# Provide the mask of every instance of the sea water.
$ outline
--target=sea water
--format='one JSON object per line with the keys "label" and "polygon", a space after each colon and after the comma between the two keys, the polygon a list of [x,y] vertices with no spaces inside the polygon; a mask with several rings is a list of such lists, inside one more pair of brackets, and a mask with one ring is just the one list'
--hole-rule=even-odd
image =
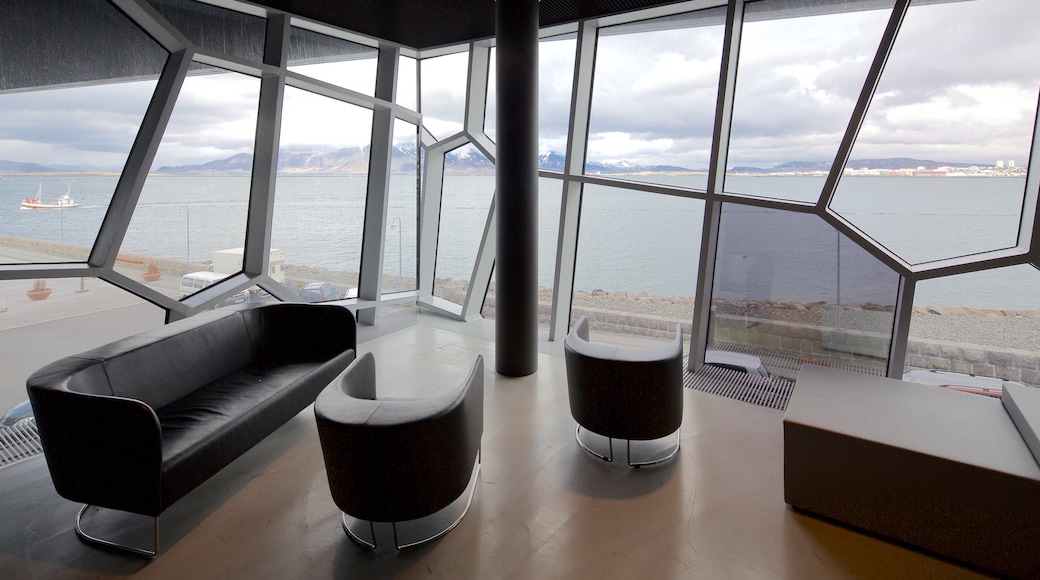
{"label": "sea water", "polygon": [[[915,178],[909,177],[845,177],[831,207],[912,264],[1015,245],[1025,179],[978,177]],[[701,200],[639,192],[622,188],[589,186],[583,199],[575,285],[578,290],[632,291],[656,295],[694,295],[704,205]],[[173,259],[207,260],[217,250],[243,246],[249,193],[248,176],[149,176],[122,246],[122,251]],[[278,177],[271,245],[284,250],[287,263],[347,271],[359,270],[366,178],[358,175],[287,175]],[[7,176],[0,180],[0,234],[87,246],[94,244],[118,178],[114,176]],[[468,280],[493,199],[494,176],[445,176],[436,277]],[[1027,266],[921,282],[916,292],[918,304],[1015,309],[1040,308],[1040,273]],[[417,235],[415,175],[392,176],[384,272],[414,277]],[[552,287],[561,196],[560,181],[542,178],[539,193],[539,286]],[[824,263],[833,246],[818,244],[820,255],[793,255],[783,243],[771,243],[767,235],[776,236],[776,215],[760,208],[727,204],[727,211],[737,211],[748,235],[763,237],[754,244],[773,254],[759,257],[782,268],[789,259]],[[773,176],[729,176],[727,190],[803,200],[814,199],[822,187],[823,177]],[[770,298],[810,302],[832,296],[832,276],[823,275],[818,282],[803,284],[782,297],[774,286]],[[21,199],[34,196],[41,187],[44,202],[69,191],[80,207],[62,211],[20,210]],[[684,187],[703,187],[704,176],[652,176],[639,179]]]}

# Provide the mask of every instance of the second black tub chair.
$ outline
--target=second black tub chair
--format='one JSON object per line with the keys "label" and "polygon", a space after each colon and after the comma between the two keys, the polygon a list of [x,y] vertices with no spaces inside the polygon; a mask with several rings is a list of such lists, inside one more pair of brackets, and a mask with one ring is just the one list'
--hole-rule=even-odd
{"label": "second black tub chair", "polygon": [[[589,341],[589,321],[583,316],[577,322],[565,340],[565,355],[570,411],[577,424],[574,436],[584,450],[606,461],[613,461],[613,439],[626,440],[628,465],[635,467],[663,462],[675,456],[679,448],[679,431],[683,415],[682,327],[677,324],[674,339],[667,345],[654,348],[627,348]],[[632,461],[631,442],[661,439],[675,433],[675,443],[664,454],[645,461]],[[607,439],[607,455],[596,451],[588,434],[584,430]]]}
{"label": "second black tub chair", "polygon": [[[375,522],[391,523],[396,549],[420,545],[439,538],[455,527],[465,515],[473,496],[479,471],[479,455],[483,426],[483,359],[478,355],[465,381],[453,391],[427,398],[389,399],[376,397],[375,359],[370,352],[357,359],[318,396],[314,408],[332,498],[342,513],[341,519],[344,530],[353,541],[368,549],[376,549]],[[419,529],[419,539],[401,540],[400,527]],[[446,521],[442,511],[463,501],[465,505],[460,515],[449,514]],[[372,541],[363,538],[367,531]]]}

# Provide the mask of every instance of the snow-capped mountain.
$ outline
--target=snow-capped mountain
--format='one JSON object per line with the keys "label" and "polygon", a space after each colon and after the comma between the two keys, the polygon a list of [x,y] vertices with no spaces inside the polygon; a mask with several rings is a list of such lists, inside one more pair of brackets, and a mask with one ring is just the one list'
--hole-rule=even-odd
{"label": "snow-capped mountain", "polygon": [[[278,171],[285,173],[365,173],[368,169],[370,149],[366,146],[333,150],[284,150],[279,154]],[[157,169],[158,173],[182,174],[187,173],[247,173],[251,169],[252,155],[243,153],[223,159],[196,165],[166,166]],[[485,156],[472,147],[463,147],[445,155],[445,173],[450,174],[494,174],[495,167]],[[682,167],[666,165],[640,165],[625,161],[609,163],[587,161],[585,170],[590,173],[615,174],[625,174],[651,172],[686,172],[691,170]],[[391,164],[393,172],[414,172],[417,158],[415,147],[406,145],[394,147]],[[564,155],[555,151],[539,154],[539,170],[562,171],[565,163]]]}

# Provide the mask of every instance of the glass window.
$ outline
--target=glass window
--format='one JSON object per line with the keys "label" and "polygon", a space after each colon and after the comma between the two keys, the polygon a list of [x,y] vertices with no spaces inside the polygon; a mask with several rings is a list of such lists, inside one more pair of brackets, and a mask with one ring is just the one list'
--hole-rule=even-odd
{"label": "glass window", "polygon": [[972,376],[1010,380],[1040,387],[1040,274],[1035,267],[1021,265],[1012,267],[977,272],[918,282],[916,289],[905,363],[908,380],[933,383],[941,375],[943,383],[975,388],[976,392],[1000,388],[999,381],[976,380]]}
{"label": "glass window", "polygon": [[[0,125],[0,224],[0,263],[85,261],[95,241],[122,170],[168,54],[106,1],[76,2],[7,2],[0,4]],[[87,52],[79,41],[85,28],[95,32],[105,43],[94,43]]]}
{"label": "glass window", "polygon": [[[117,258],[115,269],[130,277],[139,278],[155,263],[171,275],[154,286],[176,299],[182,296],[177,280],[181,274],[212,269],[217,251],[242,247],[244,243],[260,82],[257,78],[205,66],[185,80]],[[222,278],[237,272],[216,270]]]}
{"label": "glass window", "polygon": [[906,16],[835,195],[831,207],[884,246],[913,264],[1004,248],[1016,245],[1040,79],[1039,43],[1032,23],[1040,21],[1040,4],[1029,0],[985,1],[912,5]]}
{"label": "glass window", "polygon": [[597,186],[586,186],[583,194],[572,305],[572,324],[582,315],[589,316],[592,338],[597,341],[620,344],[631,344],[669,342],[674,336],[674,324],[682,323],[687,340],[692,319],[704,201],[693,199]]}
{"label": "glass window", "polygon": [[417,79],[417,61],[413,58],[402,56],[399,59],[398,82],[397,93],[396,95],[398,104],[413,110],[418,110]]}
{"label": "glass window", "polygon": [[[538,323],[543,326],[549,325],[554,288],[554,279],[562,195],[562,182],[556,179],[540,178],[539,183],[538,199]],[[481,312],[483,318],[495,318],[495,278],[493,273]]]}
{"label": "glass window", "polygon": [[24,293],[34,285],[32,280],[0,280],[0,305],[7,309],[0,317],[0,331],[4,331],[4,348],[0,350],[0,366],[4,373],[3,387],[0,391],[0,409],[7,410],[26,399],[25,380],[30,374],[62,357],[69,356],[142,332],[160,327],[165,323],[165,311],[128,292],[98,279],[73,277],[46,280],[46,287],[52,291],[48,298],[36,301],[29,299]]}
{"label": "glass window", "polygon": [[816,215],[724,203],[720,224],[709,326],[708,348],[758,355],[774,375],[794,379],[802,362],[809,361],[877,374],[885,373],[891,340],[899,276]]}
{"label": "glass window", "polygon": [[394,157],[391,170],[387,217],[388,224],[384,249],[383,270],[383,293],[417,290],[417,249],[419,182],[418,165],[419,161],[418,132],[416,125],[397,119],[394,124]]}
{"label": "glass window", "polygon": [[262,63],[267,21],[258,17],[192,0],[149,0],[150,4],[165,18],[198,47],[219,51],[241,58]]}
{"label": "glass window", "polygon": [[312,282],[330,282],[343,294],[348,295],[357,288],[358,282],[369,166],[369,144],[372,128],[372,111],[301,90],[287,87],[283,112],[277,184],[272,229],[272,247],[283,251],[285,263],[284,283],[291,289],[299,289]]}
{"label": "glass window", "polygon": [[293,27],[291,30],[288,69],[296,72],[370,96],[374,95],[378,52],[377,49],[304,29]]}
{"label": "glass window", "polygon": [[[563,171],[569,127],[570,104],[573,84],[574,61],[577,42],[574,35],[542,39],[539,44],[539,78],[538,82],[539,96],[538,110],[539,124],[539,169]],[[492,48],[484,133],[494,140],[496,135],[496,50]]]}
{"label": "glass window", "polygon": [[608,175],[644,174],[652,181],[657,174],[706,174],[710,156],[724,32],[724,9],[720,8],[602,29],[599,33],[585,173]]}
{"label": "glass window", "polygon": [[465,52],[424,59],[419,63],[421,79],[421,112],[423,116],[423,126],[439,140],[462,131],[466,98],[469,53]]}
{"label": "glass window", "polygon": [[[811,202],[818,201],[824,180],[830,169],[891,11],[891,5],[886,9],[803,16],[786,2],[752,2],[746,5],[729,147],[725,188],[727,192]],[[784,179],[792,176],[817,176],[815,180],[799,180],[796,185]]]}
{"label": "glass window", "polygon": [[471,145],[466,145],[445,155],[445,162],[434,286],[434,295],[457,304],[462,304],[465,299],[480,243],[487,221],[496,185],[494,167],[487,158]]}

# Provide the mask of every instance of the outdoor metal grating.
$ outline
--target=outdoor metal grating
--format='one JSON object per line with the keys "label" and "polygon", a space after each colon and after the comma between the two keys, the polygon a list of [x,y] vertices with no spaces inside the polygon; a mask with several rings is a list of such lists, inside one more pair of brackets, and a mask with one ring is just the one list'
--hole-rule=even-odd
{"label": "outdoor metal grating", "polygon": [[40,454],[42,449],[39,433],[34,419],[28,419],[6,428],[0,428],[0,468],[5,467]]}
{"label": "outdoor metal grating", "polygon": [[794,385],[793,381],[774,376],[769,378],[755,376],[739,371],[704,364],[697,372],[684,372],[684,387],[774,409],[785,410],[791,395]]}
{"label": "outdoor metal grating", "polygon": [[765,366],[773,372],[780,370],[790,371],[790,373],[780,373],[785,374],[796,375],[803,364],[811,364],[877,376],[883,376],[882,369],[863,366],[850,363],[828,360],[797,357],[782,354],[741,344],[725,342],[714,342],[709,348],[756,356],[760,358]]}

